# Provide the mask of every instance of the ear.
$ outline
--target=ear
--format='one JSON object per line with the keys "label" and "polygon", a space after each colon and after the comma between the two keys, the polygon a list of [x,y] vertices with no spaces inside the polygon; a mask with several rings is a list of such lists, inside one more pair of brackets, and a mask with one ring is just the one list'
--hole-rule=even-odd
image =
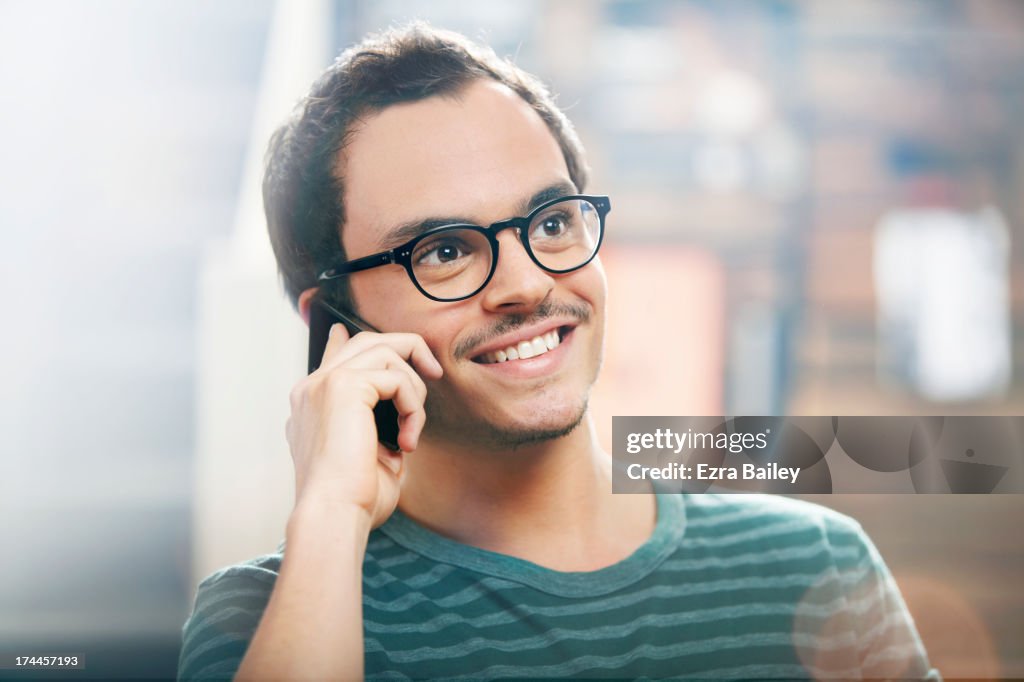
{"label": "ear", "polygon": [[304,290],[300,295],[298,301],[298,306],[299,312],[307,327],[310,325],[310,310],[313,297],[318,293],[318,288],[314,287]]}

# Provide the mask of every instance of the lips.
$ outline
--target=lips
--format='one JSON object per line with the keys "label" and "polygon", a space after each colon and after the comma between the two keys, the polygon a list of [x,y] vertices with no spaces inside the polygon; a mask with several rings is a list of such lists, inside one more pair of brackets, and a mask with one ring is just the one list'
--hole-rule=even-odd
{"label": "lips", "polygon": [[489,346],[489,348],[473,356],[472,361],[481,364],[490,364],[512,362],[537,357],[557,348],[561,343],[563,339],[574,328],[571,324],[561,326],[548,326],[545,330],[537,332],[527,331],[518,335],[514,338],[502,340]]}
{"label": "lips", "polygon": [[558,330],[553,330],[543,335],[536,336],[531,339],[523,341],[516,345],[511,345],[505,348],[486,353],[478,361],[484,364],[498,363],[523,359],[527,359],[541,355],[555,348],[560,344],[561,340]]}

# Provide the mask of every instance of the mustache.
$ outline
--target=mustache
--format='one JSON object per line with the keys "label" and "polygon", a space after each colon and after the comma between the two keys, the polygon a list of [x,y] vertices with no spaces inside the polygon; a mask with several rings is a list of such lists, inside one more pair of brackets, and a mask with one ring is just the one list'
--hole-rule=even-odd
{"label": "mustache", "polygon": [[577,304],[546,302],[542,302],[531,314],[514,314],[506,316],[497,322],[489,329],[475,333],[463,341],[459,343],[455,350],[454,356],[459,359],[466,357],[476,348],[492,339],[526,326],[538,323],[553,317],[571,317],[580,324],[588,323],[592,315],[589,306]]}

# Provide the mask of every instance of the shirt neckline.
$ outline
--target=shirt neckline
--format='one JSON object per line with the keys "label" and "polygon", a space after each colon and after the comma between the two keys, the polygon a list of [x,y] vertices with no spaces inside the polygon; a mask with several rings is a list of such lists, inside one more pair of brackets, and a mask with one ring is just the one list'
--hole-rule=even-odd
{"label": "shirt neckline", "polygon": [[530,561],[460,543],[445,537],[418,524],[398,509],[376,530],[407,549],[431,559],[495,577],[523,584],[552,595],[567,597],[583,597],[604,595],[638,582],[656,569],[679,545],[685,532],[686,518],[682,496],[678,494],[657,492],[657,517],[653,534],[630,555],[617,563],[594,571],[564,572],[544,567]]}

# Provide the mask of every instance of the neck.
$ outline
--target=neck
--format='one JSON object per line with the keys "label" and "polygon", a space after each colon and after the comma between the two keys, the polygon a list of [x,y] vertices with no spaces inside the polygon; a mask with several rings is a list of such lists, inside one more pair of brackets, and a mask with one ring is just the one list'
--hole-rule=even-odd
{"label": "neck", "polygon": [[625,558],[649,537],[654,527],[654,501],[650,495],[611,495],[611,459],[599,446],[589,413],[574,431],[561,438],[506,450],[489,450],[422,437],[419,449],[405,457],[406,470],[398,506],[407,516],[435,532],[465,544],[518,557],[559,570],[595,570]]}

